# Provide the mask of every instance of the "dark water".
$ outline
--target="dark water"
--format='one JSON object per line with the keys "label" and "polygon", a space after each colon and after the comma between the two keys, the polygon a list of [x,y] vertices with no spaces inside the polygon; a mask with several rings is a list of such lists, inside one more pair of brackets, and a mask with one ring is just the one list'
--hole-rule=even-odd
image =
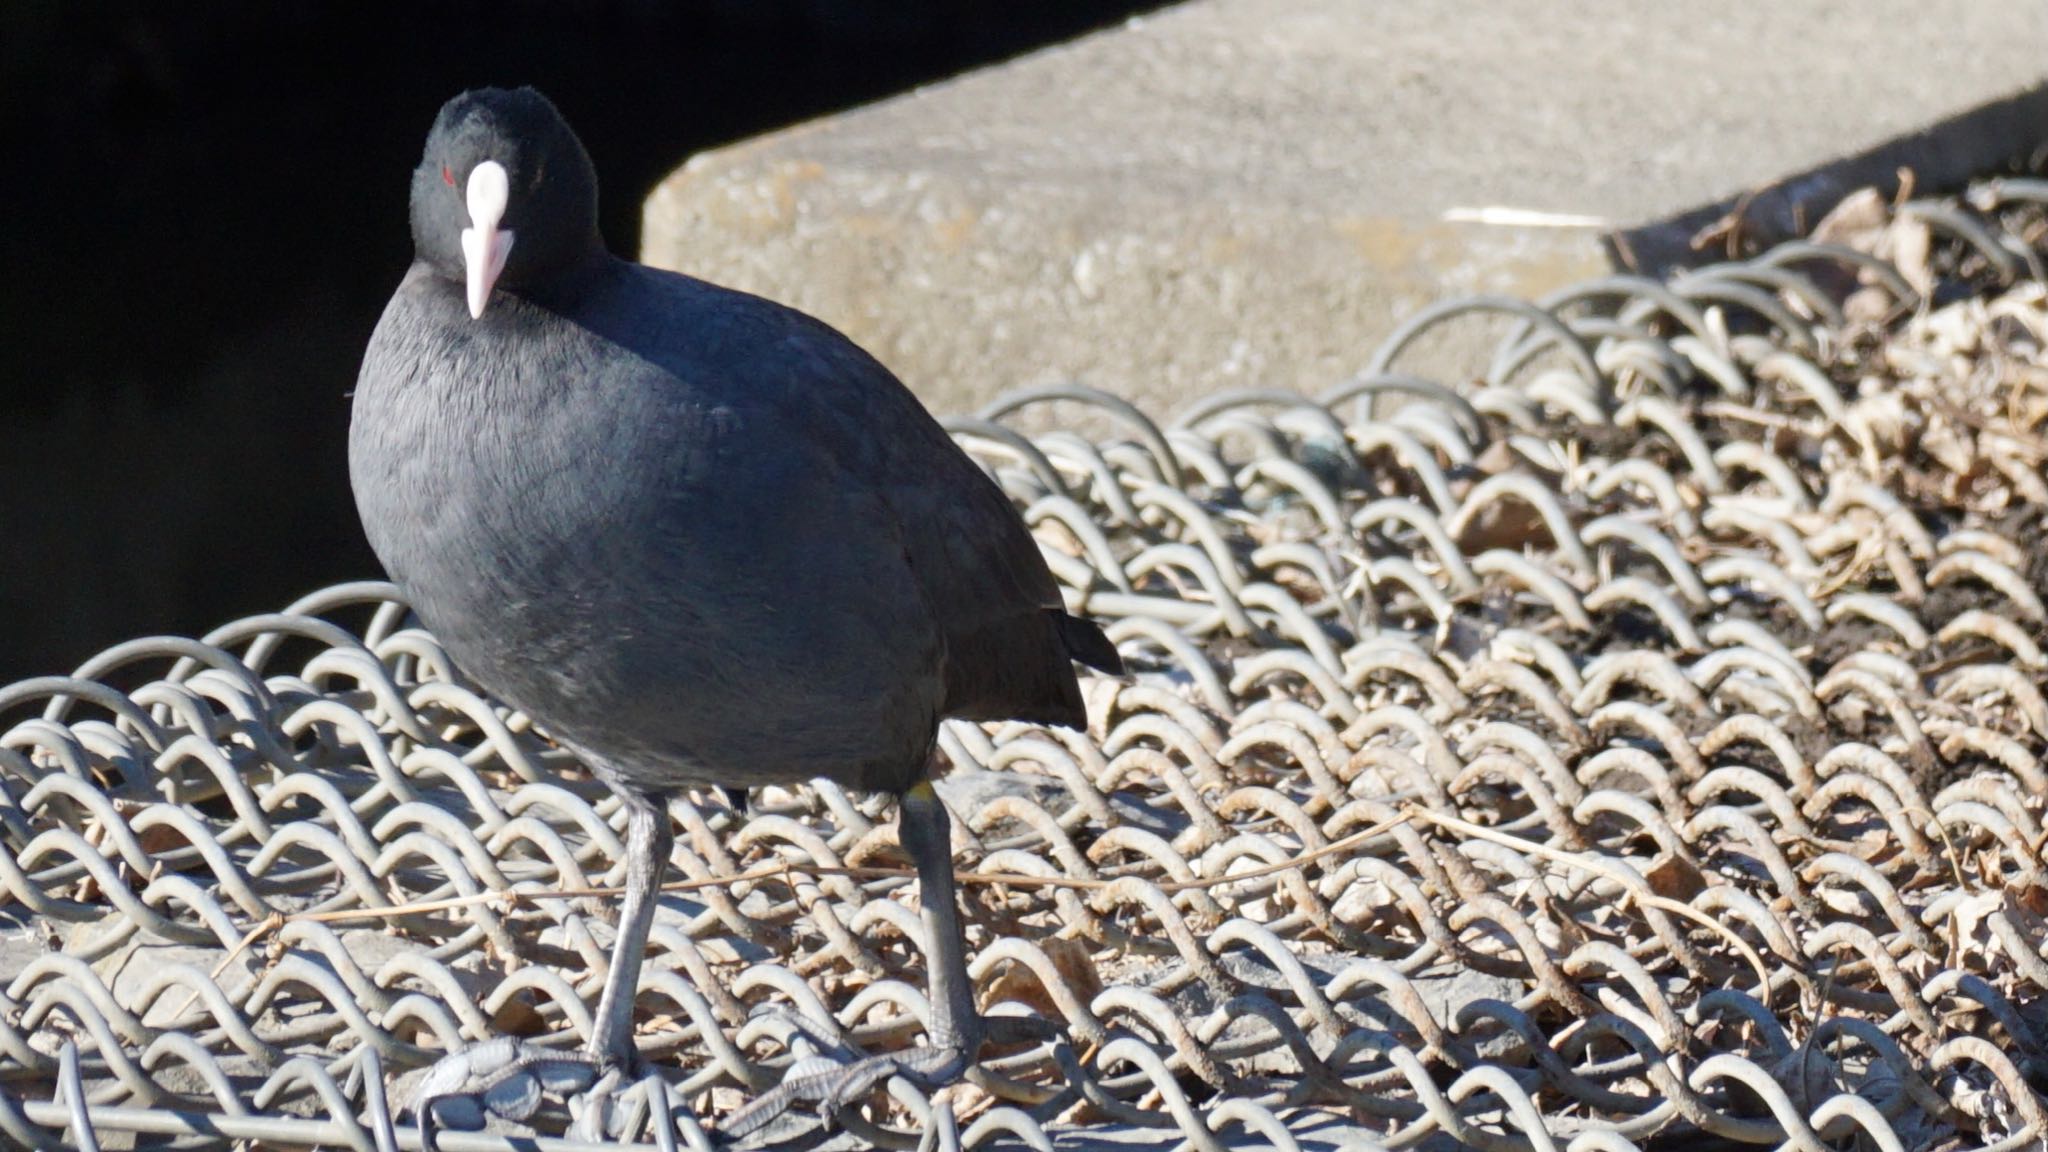
{"label": "dark water", "polygon": [[552,96],[583,135],[604,180],[604,228],[616,251],[634,252],[642,196],[692,152],[1006,57],[1157,6],[1122,0],[938,0],[375,4],[277,1],[215,4],[27,3],[0,5],[0,658],[0,681],[69,668],[108,643],[150,633],[197,634],[234,616],[276,608],[319,584],[378,573],[355,522],[345,475],[346,398],[363,344],[410,255],[403,211],[409,170],[438,104],[468,85],[534,83]]}

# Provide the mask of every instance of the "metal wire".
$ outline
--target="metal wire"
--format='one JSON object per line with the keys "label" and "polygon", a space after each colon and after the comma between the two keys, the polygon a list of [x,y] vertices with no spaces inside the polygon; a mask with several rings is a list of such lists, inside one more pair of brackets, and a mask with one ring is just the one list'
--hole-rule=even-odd
{"label": "metal wire", "polygon": [[[2038,229],[2039,197],[2011,182],[1976,198],[2001,210],[1910,204],[1865,248],[1802,244],[1672,283],[1612,277],[1534,304],[1483,297],[1429,308],[1375,354],[1365,376],[1313,399],[1275,390],[1215,394],[1171,424],[1078,385],[1010,397],[956,430],[1034,523],[1073,609],[1106,622],[1134,674],[1087,684],[1095,730],[948,726],[975,980],[988,1015],[1050,1022],[986,1050],[973,1080],[933,1106],[911,1093],[838,1118],[854,1138],[891,1147],[1053,1147],[1095,1137],[1208,1151],[1236,1145],[1619,1149],[1702,1136],[1786,1148],[2038,1145],[2048,1134],[2041,1098],[2048,893],[2042,858],[2048,716],[2040,530],[2048,500],[2048,291],[2019,229]],[[392,1119],[409,1075],[451,1049],[500,1035],[579,1043],[606,963],[605,898],[548,896],[622,880],[624,811],[543,733],[469,686],[388,585],[358,582],[194,639],[138,639],[61,676],[0,687],[0,884],[19,931],[0,945],[0,1141],[27,1147],[416,1147]],[[711,1147],[719,1118],[821,1050],[898,1048],[918,1035],[924,948],[889,824],[869,801],[826,786],[759,794],[745,820],[714,792],[679,798],[672,877],[638,1000],[641,1048],[663,1075],[628,1089],[624,1141],[578,1144],[556,1103],[533,1120],[540,1134],[442,1132],[443,1149]],[[1393,373],[1405,345],[1434,327],[1489,313],[1515,326],[1467,389]],[[1020,435],[1005,420],[1045,405],[1070,425],[1107,420],[1112,436]]]}

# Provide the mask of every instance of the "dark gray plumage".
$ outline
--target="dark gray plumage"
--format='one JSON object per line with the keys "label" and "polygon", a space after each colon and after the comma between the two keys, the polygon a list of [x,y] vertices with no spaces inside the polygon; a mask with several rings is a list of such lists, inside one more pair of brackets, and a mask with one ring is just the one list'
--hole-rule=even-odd
{"label": "dark gray plumage", "polygon": [[[466,92],[442,108],[412,183],[415,260],[372,336],[355,394],[349,465],[360,514],[374,549],[421,617],[465,671],[577,752],[631,804],[629,892],[589,1058],[606,1068],[632,1064],[631,1001],[669,836],[663,794],[691,784],[744,788],[820,777],[903,796],[902,837],[918,861],[935,946],[932,1048],[954,1047],[963,1068],[977,1033],[954,912],[945,811],[923,786],[941,718],[1018,719],[1081,727],[1086,718],[1071,659],[1117,670],[1116,652],[1094,625],[1069,616],[1032,537],[1005,497],[885,367],[824,323],[767,300],[611,257],[597,236],[595,173],[580,143],[542,95],[527,89]],[[898,1059],[826,1088],[838,1103],[890,1072],[958,1074],[935,1050],[926,1068]]]}

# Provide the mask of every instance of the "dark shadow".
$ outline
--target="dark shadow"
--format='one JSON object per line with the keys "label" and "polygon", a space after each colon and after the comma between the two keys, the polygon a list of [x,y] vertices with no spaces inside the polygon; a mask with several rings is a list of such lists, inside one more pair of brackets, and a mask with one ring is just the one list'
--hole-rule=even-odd
{"label": "dark shadow", "polygon": [[340,0],[196,4],[25,2],[0,8],[0,385],[0,681],[71,667],[104,645],[144,633],[195,633],[333,581],[378,573],[357,526],[345,476],[346,398],[365,339],[410,256],[404,207],[409,172],[438,104],[467,85],[533,83],[553,97],[587,142],[604,181],[604,230],[615,251],[635,252],[643,195],[692,152],[1000,59],[1158,5],[1127,0],[773,0],[352,3]]}
{"label": "dark shadow", "polygon": [[1610,232],[1604,239],[1610,261],[1619,269],[1661,279],[1681,269],[1755,255],[1784,241],[1807,235],[1845,197],[1864,188],[1875,188],[1888,197],[1897,196],[1905,179],[1912,182],[1908,193],[1927,196],[1957,192],[1972,180],[1999,173],[2038,173],[2048,167],[2048,85],[2041,85],[1947,119],[1929,127],[1733,197],[1631,228]]}

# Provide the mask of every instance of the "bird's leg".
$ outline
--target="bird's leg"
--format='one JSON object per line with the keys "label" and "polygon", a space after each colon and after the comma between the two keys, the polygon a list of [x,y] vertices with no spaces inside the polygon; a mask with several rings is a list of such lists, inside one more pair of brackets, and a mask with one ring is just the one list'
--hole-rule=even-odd
{"label": "bird's leg", "polygon": [[633,1010],[645,951],[656,909],[660,884],[673,846],[673,836],[665,804],[653,796],[620,791],[629,809],[626,886],[610,966],[600,997],[592,1033],[583,1051],[592,1063],[603,1069],[633,1073],[638,1058],[633,1038]]}
{"label": "bird's leg", "polygon": [[930,781],[921,781],[900,798],[898,823],[899,839],[912,858],[919,876],[921,915],[928,943],[928,992],[931,1014],[928,1031],[930,1046],[950,1050],[961,1067],[944,1078],[955,1078],[978,1049],[981,1030],[966,962],[964,932],[961,924],[953,870],[949,814]]}
{"label": "bird's leg", "polygon": [[921,914],[927,946],[929,1017],[928,1044],[914,1049],[867,1058],[848,1065],[821,1065],[814,1061],[801,1062],[779,1086],[733,1115],[721,1128],[725,1139],[738,1139],[764,1127],[799,1102],[811,1103],[825,1116],[857,1102],[890,1077],[901,1075],[929,1089],[949,1084],[965,1073],[979,1047],[982,1031],[967,970],[965,948],[953,876],[949,814],[929,781],[921,781],[899,797],[898,838],[914,860],[919,879]]}
{"label": "bird's leg", "polygon": [[[612,956],[589,1040],[578,1055],[504,1038],[454,1052],[431,1067],[416,1089],[413,1106],[420,1126],[422,1147],[433,1148],[433,1129],[443,1126],[470,1129],[482,1126],[487,1114],[523,1121],[539,1107],[544,1092],[607,1094],[610,1082],[637,1076],[639,1062],[633,1036],[633,1007],[661,881],[673,843],[665,802],[656,796],[619,790],[628,810],[626,890]],[[591,1115],[601,1124],[602,1100]]]}

